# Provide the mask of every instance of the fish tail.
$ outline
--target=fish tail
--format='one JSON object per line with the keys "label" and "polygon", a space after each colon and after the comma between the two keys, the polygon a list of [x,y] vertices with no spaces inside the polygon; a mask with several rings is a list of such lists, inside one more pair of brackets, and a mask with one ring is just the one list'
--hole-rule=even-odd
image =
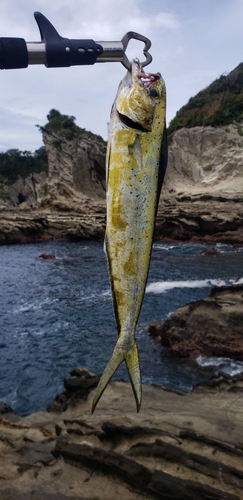
{"label": "fish tail", "polygon": [[137,406],[137,411],[138,413],[141,405],[142,393],[140,370],[137,344],[135,338],[132,345],[128,347],[127,343],[121,336],[118,340],[112,355],[99,382],[96,394],[92,403],[92,413],[93,413],[99,400],[101,397],[109,381],[115,372],[124,360],[125,360]]}

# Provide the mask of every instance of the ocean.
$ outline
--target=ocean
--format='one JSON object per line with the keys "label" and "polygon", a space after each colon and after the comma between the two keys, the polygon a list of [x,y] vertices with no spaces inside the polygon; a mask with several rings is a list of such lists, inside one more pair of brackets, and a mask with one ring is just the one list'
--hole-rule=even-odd
{"label": "ocean", "polygon": [[[45,409],[58,393],[64,390],[63,381],[75,367],[83,366],[97,374],[102,373],[110,357],[117,339],[117,335],[106,259],[102,242],[51,242],[24,245],[0,246],[0,400],[5,402],[21,415]],[[243,283],[243,248],[235,248],[229,245],[216,245],[222,255],[216,256],[202,256],[201,252],[206,245],[176,243],[172,244],[154,243],[150,269],[145,297],[137,328],[137,334],[143,383],[160,385],[189,392],[196,383],[207,379],[219,370],[232,374],[243,372],[243,363],[219,358],[198,358],[198,366],[177,358],[159,343],[152,339],[147,333],[149,322],[162,322],[180,306],[191,301],[207,297],[212,287],[239,283]],[[113,378],[129,380],[124,363]],[[43,253],[56,255],[56,260],[44,260],[37,258]]]}

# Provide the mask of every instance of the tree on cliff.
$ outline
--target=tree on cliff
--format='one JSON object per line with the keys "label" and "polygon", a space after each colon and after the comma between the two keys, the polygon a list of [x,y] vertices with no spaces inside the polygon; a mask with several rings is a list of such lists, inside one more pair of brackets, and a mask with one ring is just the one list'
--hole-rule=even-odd
{"label": "tree on cliff", "polygon": [[57,110],[53,108],[50,111],[47,116],[48,122],[44,127],[37,125],[37,126],[42,133],[53,133],[57,134],[67,140],[72,140],[77,137],[84,134],[95,138],[96,140],[103,141],[103,139],[101,136],[91,133],[93,132],[88,131],[84,128],[79,127],[75,122],[76,118],[73,116],[62,114]]}
{"label": "tree on cliff", "polygon": [[20,176],[24,178],[28,177],[31,173],[44,171],[48,172],[48,165],[47,154],[44,146],[43,146],[37,150],[33,153],[29,151],[21,151],[17,149],[10,149],[4,153],[0,153],[0,182],[7,184],[11,184],[15,182],[18,178]]}

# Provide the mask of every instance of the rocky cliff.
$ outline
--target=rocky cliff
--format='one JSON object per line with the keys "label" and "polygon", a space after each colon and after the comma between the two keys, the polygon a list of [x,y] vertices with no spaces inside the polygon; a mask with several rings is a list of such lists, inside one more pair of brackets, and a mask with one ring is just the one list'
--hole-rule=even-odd
{"label": "rocky cliff", "polygon": [[[211,243],[218,241],[230,243],[243,244],[243,138],[241,125],[233,124],[226,127],[198,127],[178,130],[169,139],[169,160],[160,202],[156,226],[156,237],[162,239],[203,241]],[[69,238],[74,239],[103,237],[105,228],[105,163],[106,143],[91,134],[84,133],[70,140],[54,131],[44,130],[43,137],[48,155],[48,173],[33,174],[27,178],[19,178],[14,184],[4,187],[5,197],[1,205],[0,243],[32,241],[38,238]]]}
{"label": "rocky cliff", "polygon": [[202,239],[209,242],[220,241],[231,243],[243,243],[243,211],[242,207],[243,195],[243,139],[239,124],[233,124],[226,127],[197,127],[189,129],[183,128],[175,132],[170,138],[168,167],[166,174],[159,207],[156,232],[158,237],[166,237],[179,240]]}
{"label": "rocky cliff", "polygon": [[29,176],[25,178],[19,177],[15,183],[4,186],[4,199],[0,197],[1,204],[0,243],[13,243],[33,241],[37,239],[46,239],[55,238],[62,239],[99,238],[104,235],[105,225],[105,166],[106,144],[101,138],[97,138],[92,134],[85,132],[69,140],[64,137],[57,132],[43,130],[43,139],[48,157],[48,173],[43,172]]}
{"label": "rocky cliff", "polygon": [[47,191],[45,199],[41,200],[41,207],[45,208],[49,207],[53,210],[82,211],[82,205],[84,201],[89,199],[94,201],[94,204],[98,203],[103,207],[105,198],[105,166],[106,144],[104,141],[97,141],[94,137],[85,133],[76,140],[70,141],[53,132],[44,131],[43,138],[48,157],[49,170],[46,185]]}

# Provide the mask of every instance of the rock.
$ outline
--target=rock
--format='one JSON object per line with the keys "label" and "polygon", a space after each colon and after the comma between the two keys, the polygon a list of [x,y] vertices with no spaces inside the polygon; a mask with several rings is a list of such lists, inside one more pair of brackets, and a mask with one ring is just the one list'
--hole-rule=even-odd
{"label": "rock", "polygon": [[242,168],[243,160],[243,137],[239,136],[237,126],[233,124],[228,127],[198,127],[187,129],[183,128],[175,132],[170,139],[168,164],[159,205],[156,228],[156,237],[187,241],[204,241],[210,244],[218,242],[243,244],[243,214],[241,208],[243,200],[242,196],[243,182]]}
{"label": "rock", "polygon": [[193,302],[181,307],[173,314],[161,325],[152,325],[152,332],[156,331],[156,334],[161,337],[162,344],[166,345],[174,352],[181,356],[195,358],[200,355],[209,356],[229,357],[235,359],[243,361],[243,285],[236,285],[231,287],[216,287],[212,289],[210,295],[205,299]]}
{"label": "rock", "polygon": [[210,390],[211,393],[216,392],[219,390],[230,391],[236,393],[241,393],[243,389],[243,375],[241,372],[233,377],[225,373],[220,373],[217,375],[213,375],[207,382],[203,382],[196,384],[194,388],[194,392],[203,392],[203,391],[207,392]]}
{"label": "rock", "polygon": [[243,139],[238,133],[237,125],[232,124],[227,127],[213,127],[209,126],[205,127],[183,128],[175,132],[170,140],[168,169],[166,175],[166,180],[164,186],[164,192],[174,192],[178,198],[189,196],[190,198],[204,195],[204,202],[209,201],[211,196],[216,197],[223,203],[229,198],[242,197],[243,187],[242,165],[243,159]]}
{"label": "rock", "polygon": [[126,483],[140,490],[144,490],[151,480],[151,472],[145,467],[127,457],[113,451],[108,451],[85,444],[75,444],[66,442],[60,439],[57,443],[53,453],[57,459],[60,455],[68,462],[77,463],[78,466],[85,466],[102,472],[102,473],[116,476]]}
{"label": "rock", "polygon": [[[199,127],[177,130],[170,139],[169,150],[169,160],[156,220],[155,235],[156,239],[202,242],[212,245],[219,242],[237,245],[243,245],[242,185],[243,137],[238,135],[237,124],[226,127]],[[8,195],[1,205],[0,244],[27,242],[39,240],[62,239],[77,241],[84,239],[99,239],[104,237],[105,229],[105,165],[106,143],[84,133],[78,140],[69,141],[54,133],[45,132],[43,137],[48,154],[49,173],[32,174],[27,180],[19,178],[13,186],[4,185],[3,189]]]}
{"label": "rock", "polygon": [[27,443],[21,448],[18,451],[24,462],[24,463],[20,465],[20,469],[19,472],[23,472],[24,468],[26,471],[26,465],[31,466],[37,464],[42,464],[46,466],[54,462],[54,457],[52,452],[54,443],[54,439],[47,439],[42,442]]}
{"label": "rock", "polygon": [[[7,193],[6,199],[0,208],[1,215],[0,234],[0,244],[25,243],[38,240],[47,241],[51,239],[65,239],[75,241],[83,239],[96,239],[103,238],[105,230],[105,165],[106,143],[85,133],[77,140],[69,141],[54,134],[45,133],[43,137],[48,155],[48,175],[44,172],[32,175],[25,179],[20,178],[12,185],[3,185]],[[60,141],[61,150],[55,146],[55,141]]]}
{"label": "rock", "polygon": [[26,178],[19,177],[17,181],[13,184],[8,186],[9,198],[8,204],[26,209],[26,208],[37,209],[42,199],[45,195],[46,190],[47,174],[46,172],[41,172],[39,173],[34,173]]}
{"label": "rock", "polygon": [[[105,199],[105,167],[106,141],[98,140],[86,133],[74,141],[68,141],[52,132],[51,134],[43,132],[43,140],[47,151],[48,157],[49,172],[47,184],[48,195],[50,199],[53,192],[53,199],[66,200],[70,204],[82,196],[89,198]],[[61,152],[54,144],[55,139],[61,141]]]}
{"label": "rock", "polygon": [[153,339],[153,340],[160,341],[161,341],[161,337],[159,329],[159,325],[156,323],[150,323],[148,328],[148,332]]}
{"label": "rock", "polygon": [[[218,500],[243,500],[243,404],[240,395],[243,389],[243,375],[231,378],[221,376],[206,383],[199,384],[192,393],[186,394],[165,390],[157,386],[143,386],[143,401],[140,413],[136,413],[131,385],[123,382],[111,382],[106,389],[94,414],[90,412],[94,391],[89,389],[85,398],[79,394],[79,387],[72,387],[72,397],[67,401],[64,412],[39,412],[19,419],[16,424],[6,419],[0,419],[0,465],[1,469],[0,488],[0,500],[67,500],[96,499],[104,500],[123,499],[136,500],[140,498],[172,500],[203,500],[207,498]],[[91,379],[97,377],[84,368],[78,368],[72,371],[72,378]]]}
{"label": "rock", "polygon": [[0,402],[0,415],[6,414],[9,413],[13,413],[13,411],[11,407],[5,403],[4,402]]}
{"label": "rock", "polygon": [[37,258],[45,260],[55,260],[56,258],[56,256],[52,254],[42,254]]}
{"label": "rock", "polygon": [[64,386],[66,390],[63,394],[58,394],[53,402],[48,406],[47,411],[57,411],[55,412],[65,411],[70,404],[76,405],[74,404],[81,399],[86,400],[91,390],[93,390],[98,384],[100,379],[100,375],[97,376],[82,366],[72,371],[70,379],[64,379]]}
{"label": "rock", "polygon": [[200,252],[203,255],[207,255],[205,256],[209,255],[209,256],[213,255],[217,256],[222,255],[217,249],[213,248],[209,248],[207,249],[206,249]]}

